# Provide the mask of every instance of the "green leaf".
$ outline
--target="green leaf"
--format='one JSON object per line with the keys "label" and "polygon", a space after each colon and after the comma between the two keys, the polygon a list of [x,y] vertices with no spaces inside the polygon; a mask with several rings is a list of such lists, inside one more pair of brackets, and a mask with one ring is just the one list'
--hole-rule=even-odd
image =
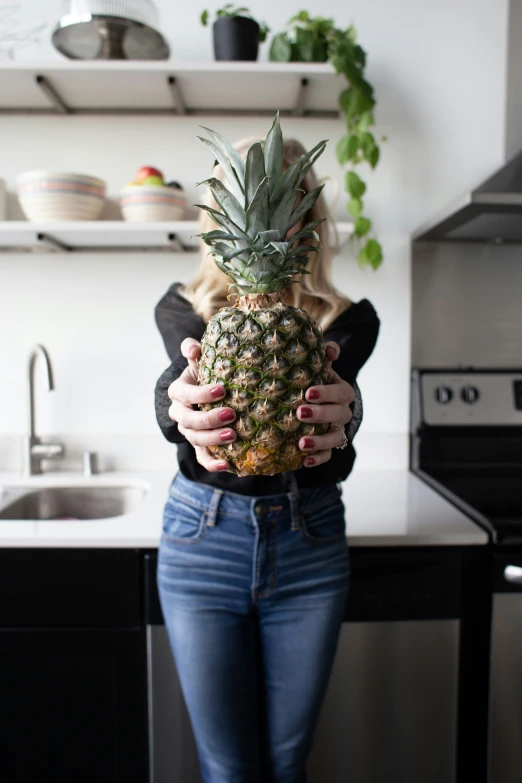
{"label": "green leaf", "polygon": [[260,184],[264,179],[266,175],[264,163],[263,150],[260,142],[255,142],[249,149],[247,154],[245,170],[245,209],[251,202]]}
{"label": "green leaf", "polygon": [[309,15],[307,11],[304,10],[290,18],[287,24],[289,25],[297,21],[305,22],[309,20]]}
{"label": "green leaf", "polygon": [[275,229],[270,229],[263,231],[259,232],[259,237],[264,246],[270,242],[278,241],[281,232]]}
{"label": "green leaf", "polygon": [[362,134],[370,128],[374,123],[374,119],[372,111],[365,111],[361,116],[358,122],[358,129]]}
{"label": "green leaf", "polygon": [[380,151],[379,149],[376,145],[371,151],[368,156],[367,159],[372,168],[375,168],[379,160],[380,156]]}
{"label": "green leaf", "polygon": [[382,249],[380,244],[377,240],[373,239],[369,239],[365,246],[365,252],[366,258],[371,267],[375,270],[381,265],[383,258]]}
{"label": "green leaf", "polygon": [[352,197],[359,198],[365,193],[366,189],[366,185],[354,171],[347,171],[345,177],[345,186],[346,190]]}
{"label": "green leaf", "polygon": [[368,132],[364,132],[361,136],[361,146],[363,150],[364,155],[367,156],[373,150],[376,145],[375,139],[372,133]]}
{"label": "green leaf", "polygon": [[223,240],[232,241],[242,239],[238,236],[236,236],[228,232],[223,231],[217,229],[207,232],[198,235],[209,245],[217,240]]}
{"label": "green leaf", "polygon": [[288,242],[281,242],[271,241],[267,247],[274,248],[277,253],[281,256],[286,257],[288,252],[289,244]]}
{"label": "green leaf", "polygon": [[285,190],[279,202],[274,210],[273,210],[270,221],[270,229],[276,229],[280,231],[283,237],[286,235],[284,233],[290,219],[294,206],[298,192],[296,189]]}
{"label": "green leaf", "polygon": [[246,212],[246,224],[248,233],[253,237],[257,234],[270,228],[269,193],[269,178],[267,176],[260,184]]}
{"label": "green leaf", "polygon": [[240,180],[234,167],[227,156],[219,145],[209,140],[202,137],[197,137],[208,146],[219,163],[222,167],[231,189],[234,194],[239,201],[244,201],[243,183]]}
{"label": "green leaf", "polygon": [[272,38],[269,53],[269,57],[270,61],[285,62],[289,62],[291,58],[292,48],[290,43],[287,38],[285,33],[279,33]]}
{"label": "green leaf", "polygon": [[278,204],[286,192],[297,187],[302,180],[309,169],[315,162],[325,149],[327,141],[321,141],[313,148],[303,155],[286,169],[283,173],[272,192],[271,199],[271,204],[273,208]]}
{"label": "green leaf", "polygon": [[357,155],[359,144],[359,137],[355,134],[350,134],[342,137],[339,141],[336,148],[336,152],[339,163],[342,165],[351,160]]}
{"label": "green leaf", "polygon": [[357,258],[357,260],[360,266],[363,267],[369,264],[369,262],[366,253],[366,246],[362,246],[359,251]]}
{"label": "green leaf", "polygon": [[236,236],[239,236],[241,241],[244,241],[249,247],[252,239],[236,225],[232,220],[222,213],[207,205],[203,204],[195,204],[194,206],[202,209],[208,213],[216,224],[230,233]]}
{"label": "green leaf", "polygon": [[299,52],[301,61],[306,62],[312,62],[314,53],[314,44],[315,38],[312,31],[301,28],[296,28],[296,46]]}
{"label": "green leaf", "polygon": [[245,173],[245,163],[237,151],[227,139],[217,132],[203,126],[200,126],[209,133],[215,140],[217,144],[221,149],[223,153],[229,160],[234,169],[237,174],[238,182],[243,190],[243,186]]}
{"label": "green leaf", "polygon": [[359,89],[354,86],[352,86],[341,92],[339,99],[339,104],[347,119],[359,117],[364,113],[372,110],[375,104],[373,97],[366,95]]}
{"label": "green leaf", "polygon": [[208,21],[208,17],[209,15],[208,10],[204,10],[201,14],[200,19],[201,24],[204,26],[206,26]]}
{"label": "green leaf", "polygon": [[219,180],[215,178],[208,179],[208,185],[216,202],[221,208],[224,214],[236,224],[244,232],[246,228],[246,216],[244,208],[227,187]]}
{"label": "green leaf", "polygon": [[289,221],[286,227],[285,234],[291,228],[299,222],[306,213],[316,202],[325,184],[322,184],[305,195],[292,213]]}
{"label": "green leaf", "polygon": [[284,157],[283,148],[283,138],[279,120],[279,112],[277,112],[271,127],[266,137],[263,149],[264,163],[266,174],[270,179],[270,184],[269,191],[271,195],[283,173],[283,161]]}
{"label": "green leaf", "polygon": [[361,237],[367,234],[371,229],[372,224],[371,220],[363,217],[360,217],[355,220],[354,229],[356,236]]}
{"label": "green leaf", "polygon": [[352,197],[349,201],[347,205],[348,212],[355,218],[360,217],[362,209],[362,203],[361,199],[356,197]]}

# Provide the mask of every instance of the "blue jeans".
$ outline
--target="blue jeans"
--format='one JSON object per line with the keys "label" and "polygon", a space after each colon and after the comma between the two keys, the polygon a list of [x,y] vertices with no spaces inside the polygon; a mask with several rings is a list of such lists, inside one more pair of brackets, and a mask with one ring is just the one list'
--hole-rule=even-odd
{"label": "blue jeans", "polygon": [[166,504],[158,562],[158,588],[167,631],[196,740],[204,783],[305,783],[305,765],[312,743],[314,730],[332,666],[345,607],[349,578],[349,560],[345,534],[344,509],[337,486],[256,498],[223,491],[189,480],[177,473]]}

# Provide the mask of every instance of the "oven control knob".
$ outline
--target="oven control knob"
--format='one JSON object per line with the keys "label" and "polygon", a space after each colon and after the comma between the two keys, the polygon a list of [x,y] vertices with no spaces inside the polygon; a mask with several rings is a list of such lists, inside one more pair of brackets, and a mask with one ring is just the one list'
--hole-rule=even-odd
{"label": "oven control knob", "polygon": [[461,397],[462,401],[468,404],[472,404],[476,402],[479,398],[479,390],[475,387],[470,385],[466,385],[461,390]]}
{"label": "oven control knob", "polygon": [[451,388],[446,386],[440,385],[435,390],[435,398],[439,404],[448,404],[452,400],[453,396],[453,392]]}

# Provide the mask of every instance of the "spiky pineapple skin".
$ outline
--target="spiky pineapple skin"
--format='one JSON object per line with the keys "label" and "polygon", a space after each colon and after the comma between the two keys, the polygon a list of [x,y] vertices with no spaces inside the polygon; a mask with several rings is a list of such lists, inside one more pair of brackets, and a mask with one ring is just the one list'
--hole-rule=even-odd
{"label": "spiky pineapple skin", "polygon": [[298,446],[300,437],[323,434],[329,425],[303,423],[296,417],[296,410],[305,400],[305,392],[309,387],[326,383],[329,371],[322,332],[316,323],[306,312],[277,301],[258,309],[240,299],[235,306],[223,308],[210,319],[202,339],[198,384],[219,383],[224,385],[227,394],[220,401],[200,406],[204,410],[225,406],[235,409],[236,419],[230,426],[236,431],[237,439],[229,445],[210,446],[208,450],[214,458],[227,460],[236,475],[271,475],[300,468],[306,455]]}

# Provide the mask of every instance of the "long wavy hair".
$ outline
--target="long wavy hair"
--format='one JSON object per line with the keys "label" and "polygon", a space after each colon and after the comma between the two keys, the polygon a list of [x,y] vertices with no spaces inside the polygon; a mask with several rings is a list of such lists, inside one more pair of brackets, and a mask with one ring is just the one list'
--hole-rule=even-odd
{"label": "long wavy hair", "polygon": [[[285,302],[290,305],[305,310],[324,330],[334,321],[336,317],[351,305],[351,301],[334,287],[331,280],[332,252],[329,231],[333,230],[336,239],[335,224],[331,218],[330,211],[322,194],[304,217],[303,224],[326,217],[328,219],[316,228],[321,244],[320,251],[311,254],[308,269],[310,274],[300,276],[287,290]],[[205,243],[200,239],[202,261],[196,277],[181,289],[181,293],[192,305],[196,313],[206,322],[221,308],[231,304],[227,297],[230,280],[217,266]],[[284,141],[283,153],[285,169],[306,152],[302,144],[293,138]],[[264,137],[248,137],[238,141],[233,145],[244,160],[249,148],[255,141],[264,141]],[[299,187],[307,193],[317,187],[320,182],[311,168]],[[200,229],[202,234],[217,227],[206,211],[201,210]],[[226,179],[222,166],[216,163],[211,174],[226,184]],[[218,206],[207,188],[203,203],[219,210]],[[317,244],[312,240],[306,240],[311,244]]]}

